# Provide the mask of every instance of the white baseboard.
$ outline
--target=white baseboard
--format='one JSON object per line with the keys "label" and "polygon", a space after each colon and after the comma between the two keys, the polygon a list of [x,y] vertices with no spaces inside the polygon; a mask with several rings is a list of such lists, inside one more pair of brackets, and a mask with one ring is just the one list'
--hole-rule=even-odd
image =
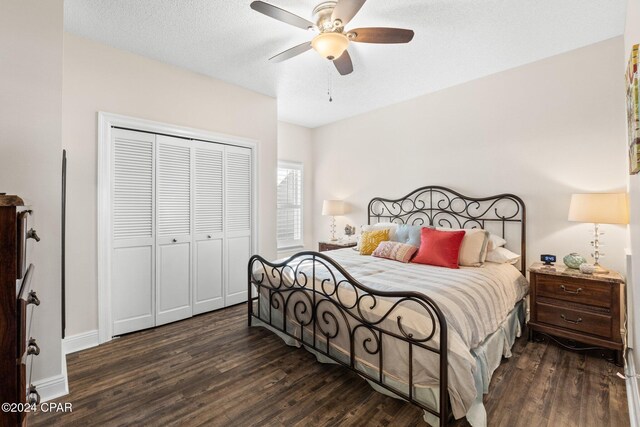
{"label": "white baseboard", "polygon": [[627,354],[627,370],[626,387],[630,421],[630,426],[636,427],[640,425],[640,390],[637,377],[636,376],[636,369],[632,350],[629,350]]}
{"label": "white baseboard", "polygon": [[62,346],[63,350],[63,354],[68,354],[94,347],[99,345],[99,337],[98,330],[93,330],[87,332],[67,337],[63,341]]}
{"label": "white baseboard", "polygon": [[45,402],[51,400],[67,395],[69,392],[67,371],[66,356],[63,348],[61,356],[61,374],[34,382],[33,385],[35,385],[40,396],[41,402]]}

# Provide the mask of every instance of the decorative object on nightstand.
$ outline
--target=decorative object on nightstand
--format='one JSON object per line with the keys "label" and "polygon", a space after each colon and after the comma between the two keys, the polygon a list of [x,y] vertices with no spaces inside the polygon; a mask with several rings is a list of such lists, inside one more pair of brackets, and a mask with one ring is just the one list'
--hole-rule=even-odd
{"label": "decorative object on nightstand", "polygon": [[574,269],[579,269],[580,265],[586,263],[586,259],[584,257],[577,253],[571,253],[563,257],[563,263],[568,267]]}
{"label": "decorative object on nightstand", "polygon": [[579,269],[581,273],[586,274],[594,274],[595,270],[595,266],[592,264],[584,263],[580,265]]}
{"label": "decorative object on nightstand", "polygon": [[345,236],[349,237],[355,235],[356,231],[356,227],[348,224],[345,227]]}
{"label": "decorative object on nightstand", "polygon": [[337,241],[335,234],[336,225],[335,224],[335,216],[339,216],[345,214],[344,202],[340,200],[323,200],[322,216],[331,216],[331,222],[330,229],[331,235],[330,240],[333,242]]}
{"label": "decorative object on nightstand", "polygon": [[319,242],[319,246],[318,251],[322,252],[340,249],[355,247],[357,243],[352,241],[332,241],[330,242]]}
{"label": "decorative object on nightstand", "polygon": [[614,351],[616,364],[621,364],[622,360],[623,343],[621,331],[622,322],[621,291],[624,281],[621,275],[615,272],[596,275],[583,274],[576,270],[562,266],[550,267],[537,262],[529,268],[530,276],[530,299],[531,303],[529,327],[529,340],[536,331],[550,337],[564,347],[576,350],[608,349]]}
{"label": "decorative object on nightstand", "polygon": [[599,229],[600,224],[628,224],[629,218],[627,197],[626,193],[590,193],[586,194],[573,194],[571,200],[568,218],[568,221],[594,223],[594,237],[592,242],[593,250],[594,265],[596,274],[605,274],[609,271],[599,265],[599,260],[604,254],[600,252],[600,244],[599,237],[603,234]]}
{"label": "decorative object on nightstand", "polygon": [[541,254],[540,259],[546,266],[552,266],[556,261],[556,257],[555,255],[547,254]]}

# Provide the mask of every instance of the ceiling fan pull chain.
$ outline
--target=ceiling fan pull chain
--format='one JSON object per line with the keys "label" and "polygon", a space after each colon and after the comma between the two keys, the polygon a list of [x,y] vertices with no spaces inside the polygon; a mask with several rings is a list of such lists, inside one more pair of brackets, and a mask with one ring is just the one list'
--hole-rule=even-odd
{"label": "ceiling fan pull chain", "polygon": [[333,101],[332,96],[332,80],[331,67],[332,61],[328,61],[327,71],[328,75],[328,91],[327,93],[329,97],[329,102],[331,102]]}

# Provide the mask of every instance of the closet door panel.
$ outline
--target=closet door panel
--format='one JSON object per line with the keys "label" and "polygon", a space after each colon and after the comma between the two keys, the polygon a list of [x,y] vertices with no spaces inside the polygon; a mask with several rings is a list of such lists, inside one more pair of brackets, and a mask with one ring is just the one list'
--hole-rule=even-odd
{"label": "closet door panel", "polygon": [[190,242],[175,243],[177,244],[160,245],[158,249],[158,281],[160,285],[158,290],[157,305],[157,325],[168,323],[192,316],[190,293]]}
{"label": "closet door panel", "polygon": [[155,326],[153,304],[153,297],[154,293],[152,276],[153,268],[153,261],[152,246],[147,246],[118,248],[114,251],[113,264],[117,266],[112,275],[112,284],[113,334],[118,335]]}
{"label": "closet door panel", "polygon": [[238,147],[227,147],[225,159],[225,222],[227,278],[225,292],[225,302],[227,306],[247,301],[247,279],[246,267],[252,251],[252,161],[250,149]]}
{"label": "closet door panel", "polygon": [[153,166],[155,135],[119,129],[112,129],[112,181],[111,185],[112,207],[112,228],[111,303],[113,334],[118,335],[155,326],[155,312],[154,308],[155,290],[153,273],[154,247],[154,170]]}
{"label": "closet door panel", "polygon": [[250,235],[251,231],[252,211],[252,203],[251,184],[252,176],[251,171],[252,165],[250,149],[238,147],[226,147],[226,154],[225,170],[226,190],[226,214],[225,223],[226,227],[225,231],[227,237],[242,236]]}
{"label": "closet door panel", "polygon": [[157,136],[156,175],[157,242],[156,321],[158,325],[186,318],[192,316],[191,293],[191,251],[192,237],[191,230],[192,220],[191,215],[192,187],[191,183],[192,159],[190,141],[163,136]]}
{"label": "closet door panel", "polygon": [[194,187],[195,191],[194,204],[194,235],[195,241],[194,286],[193,313],[197,314],[217,309],[224,307],[223,278],[223,232],[224,184],[223,177],[224,145],[194,141]]}
{"label": "closet door panel", "polygon": [[248,261],[251,255],[251,236],[244,237],[227,238],[227,244],[228,276],[225,300],[226,306],[237,304],[247,300],[247,269]]}
{"label": "closet door panel", "polygon": [[195,282],[194,297],[194,305],[193,310],[194,314],[202,313],[224,307],[223,282],[223,239],[212,239],[210,240],[202,240],[196,242]]}

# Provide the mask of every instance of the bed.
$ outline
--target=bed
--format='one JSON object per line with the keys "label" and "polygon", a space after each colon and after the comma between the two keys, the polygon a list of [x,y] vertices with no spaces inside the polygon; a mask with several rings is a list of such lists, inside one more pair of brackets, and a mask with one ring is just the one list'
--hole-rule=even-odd
{"label": "bed", "polygon": [[368,224],[393,223],[464,229],[480,228],[502,236],[521,256],[518,265],[485,263],[482,267],[462,268],[455,270],[418,264],[403,264],[396,261],[361,255],[350,248],[324,253],[305,251],[281,261],[271,262],[255,254],[248,264],[249,285],[248,326],[263,326],[280,336],[287,344],[302,347],[313,353],[320,362],[340,364],[356,372],[370,383],[375,390],[407,401],[423,409],[427,423],[445,426],[452,416],[458,418],[465,416],[474,427],[487,424],[481,395],[487,392],[491,376],[503,357],[508,357],[515,338],[521,334],[526,311],[525,300],[529,287],[524,276],[526,248],[525,204],[518,196],[508,194],[479,198],[468,197],[444,187],[427,185],[399,199],[373,198],[368,206]]}

